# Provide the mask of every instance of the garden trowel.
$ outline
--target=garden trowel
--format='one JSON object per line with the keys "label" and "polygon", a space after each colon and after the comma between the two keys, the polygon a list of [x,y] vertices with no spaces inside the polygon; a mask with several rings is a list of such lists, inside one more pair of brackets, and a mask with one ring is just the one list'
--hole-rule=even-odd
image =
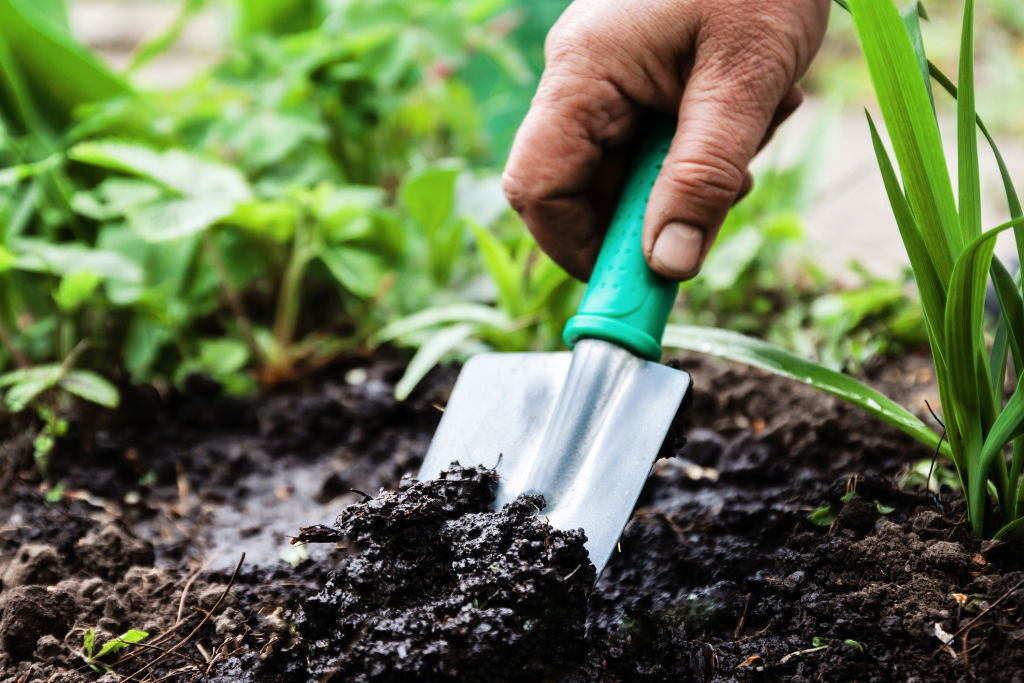
{"label": "garden trowel", "polygon": [[641,252],[641,232],[648,196],[668,149],[674,125],[660,122],[648,134],[633,165],[578,312],[566,325],[563,338],[572,353],[486,353],[470,358],[461,371],[418,476],[422,480],[435,478],[453,462],[493,468],[499,476],[495,510],[523,493],[541,493],[547,505],[539,514],[557,529],[584,529],[589,557],[600,574],[626,525],[670,426],[691,386],[688,374],[660,364],[662,335],[679,286],[651,272]]}

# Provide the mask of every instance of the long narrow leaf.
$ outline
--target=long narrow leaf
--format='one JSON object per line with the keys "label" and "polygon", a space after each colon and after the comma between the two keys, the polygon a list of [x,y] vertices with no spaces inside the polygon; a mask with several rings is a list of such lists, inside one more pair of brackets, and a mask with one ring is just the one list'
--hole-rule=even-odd
{"label": "long narrow leaf", "polygon": [[464,342],[478,330],[478,325],[471,323],[460,323],[440,331],[419,348],[409,363],[404,374],[396,385],[395,392],[396,399],[403,400],[407,398],[423,377],[447,355]]}
{"label": "long narrow leaf", "polygon": [[[853,378],[797,356],[763,341],[725,330],[695,326],[668,325],[663,340],[663,346],[700,352],[753,366],[809,385],[838,397],[861,408],[933,449],[939,447],[940,437],[914,415],[882,394]],[[948,444],[942,443],[941,450],[945,455],[950,456]]]}
{"label": "long narrow leaf", "polygon": [[[989,471],[997,456],[1001,457],[1003,449],[1007,443],[1024,433],[1024,383],[1018,385],[1003,411],[996,420],[986,438],[978,458],[977,468],[972,478],[968,483],[971,490],[968,500],[970,506],[969,515],[976,531],[980,531],[984,520],[985,502],[985,488]],[[1003,490],[998,497],[1003,507],[1004,520],[1015,517],[1009,491]]]}
{"label": "long narrow leaf", "polygon": [[900,187],[894,169],[870,113],[866,113],[875,153],[883,179],[884,185],[906,250],[908,255],[921,298],[932,349],[938,363],[942,363],[944,343],[944,314],[946,303],[946,284],[939,277],[922,238],[913,214]]}
{"label": "long narrow leaf", "polygon": [[1005,318],[1001,318],[994,335],[990,357],[990,382],[994,395],[1000,395],[1004,388],[1009,344],[1009,331]]}
{"label": "long narrow leaf", "polygon": [[483,326],[506,327],[511,324],[511,320],[504,312],[490,306],[470,303],[457,303],[430,308],[394,321],[382,328],[371,338],[370,343],[376,345],[397,339],[429,328],[452,323],[472,323]]}
{"label": "long narrow leaf", "polygon": [[920,18],[928,18],[924,6],[921,2],[915,2],[905,6],[901,12],[906,30],[910,38],[915,57],[932,106],[933,116],[935,112],[934,98],[929,77],[928,61],[924,47]]}
{"label": "long narrow leaf", "polygon": [[[1000,320],[1006,328],[1009,347],[1013,355],[1017,376],[1024,367],[1024,306],[1019,289],[1007,269],[998,258],[993,258],[991,268],[992,279],[999,303],[1001,312]],[[1000,386],[999,395],[1002,395]]]}
{"label": "long narrow leaf", "polygon": [[[981,326],[986,282],[996,237],[1003,231],[1024,223],[1024,219],[1013,219],[982,234],[968,245],[957,260],[950,283],[946,314],[947,359],[955,416],[955,420],[946,419],[947,431],[962,438],[967,455],[965,488],[968,492],[969,517],[976,533],[983,533],[985,492],[987,487],[987,473],[992,461],[983,462],[981,456],[987,433],[993,425],[982,423],[990,409],[985,403],[992,400],[990,384],[979,379],[988,376],[987,372],[979,373],[978,358],[983,358],[984,342],[981,336]],[[1006,477],[1004,462],[1000,472],[1002,478]]]}
{"label": "long narrow leaf", "polygon": [[[1001,177],[1009,211],[1010,219],[1024,216],[1024,211],[1003,157],[995,141],[982,120],[978,116],[977,121],[978,128],[986,139],[996,161]],[[958,89],[938,67],[929,61],[929,68],[931,76],[954,98],[958,97]],[[1014,230],[1018,253],[1018,261],[1024,265],[1024,228],[1017,226]]]}
{"label": "long narrow leaf", "polygon": [[891,0],[851,0],[849,4],[886,125],[903,178],[910,205],[921,229],[923,238],[940,281],[948,281],[953,265],[953,254],[959,252],[961,245],[956,206],[939,134],[926,88],[918,72],[917,59],[902,20]]}
{"label": "long narrow leaf", "polygon": [[965,0],[961,40],[959,70],[959,94],[957,99],[958,142],[959,210],[960,225],[964,243],[974,239],[981,231],[980,175],[978,165],[977,133],[974,82],[973,49],[974,0]]}

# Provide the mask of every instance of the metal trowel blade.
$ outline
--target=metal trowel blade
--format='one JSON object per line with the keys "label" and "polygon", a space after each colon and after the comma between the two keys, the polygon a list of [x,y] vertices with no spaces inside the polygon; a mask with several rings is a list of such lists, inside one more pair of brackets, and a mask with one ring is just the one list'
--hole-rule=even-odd
{"label": "metal trowel blade", "polygon": [[539,353],[483,354],[471,358],[462,369],[418,476],[422,480],[435,478],[452,463],[493,468],[499,476],[495,510],[523,493],[541,493],[548,504],[541,513],[555,529],[584,529],[589,556],[600,575],[629,518],[669,428],[691,385],[687,373],[639,358],[614,345],[595,340],[584,340],[570,353]]}

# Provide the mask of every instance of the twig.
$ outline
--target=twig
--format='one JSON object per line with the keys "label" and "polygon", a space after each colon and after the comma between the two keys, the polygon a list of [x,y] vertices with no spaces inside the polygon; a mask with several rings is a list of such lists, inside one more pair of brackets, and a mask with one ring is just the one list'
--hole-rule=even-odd
{"label": "twig", "polygon": [[738,621],[733,634],[734,641],[738,641],[745,626],[745,623],[751,603],[753,595],[751,591],[747,593],[744,609]]}
{"label": "twig", "polygon": [[245,553],[243,552],[240,559],[233,572],[225,588],[214,605],[195,628],[184,638],[165,652],[143,667],[129,676],[122,680],[125,681],[137,680],[138,676],[154,666],[170,654],[175,652],[186,643],[194,637],[216,611],[224,600],[234,583],[245,559]]}
{"label": "twig", "polygon": [[[186,653],[173,651],[153,644],[148,644],[141,641],[129,644],[143,649],[154,650],[162,653],[161,656],[172,655],[183,659],[191,663],[198,668],[202,668],[204,663],[197,659]],[[116,640],[127,643],[119,638]]]}
{"label": "twig", "polygon": [[[974,626],[974,624],[1005,599],[1019,588],[1024,585],[1024,578],[986,608],[967,624],[954,633],[951,640],[956,638]],[[929,656],[925,661],[929,661],[937,654],[945,648],[941,647]]]}
{"label": "twig", "polygon": [[940,452],[943,441],[947,435],[947,431],[944,424],[938,417],[926,399],[925,404],[932,417],[942,428],[942,433],[931,462],[926,480],[926,491],[930,491],[930,482],[933,471]]}

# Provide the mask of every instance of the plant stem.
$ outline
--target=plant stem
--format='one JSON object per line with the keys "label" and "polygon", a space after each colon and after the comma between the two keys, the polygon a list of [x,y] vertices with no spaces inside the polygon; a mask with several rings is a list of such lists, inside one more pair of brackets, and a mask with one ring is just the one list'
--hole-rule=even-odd
{"label": "plant stem", "polygon": [[252,356],[261,366],[266,364],[266,359],[261,348],[257,342],[251,320],[237,291],[231,284],[226,267],[208,230],[202,236],[204,249],[216,273],[222,294],[232,310],[244,340]]}
{"label": "plant stem", "polygon": [[273,327],[273,334],[277,348],[277,361],[284,369],[291,364],[290,352],[299,313],[302,278],[310,258],[309,237],[304,218],[297,226],[291,255],[281,282]]}

